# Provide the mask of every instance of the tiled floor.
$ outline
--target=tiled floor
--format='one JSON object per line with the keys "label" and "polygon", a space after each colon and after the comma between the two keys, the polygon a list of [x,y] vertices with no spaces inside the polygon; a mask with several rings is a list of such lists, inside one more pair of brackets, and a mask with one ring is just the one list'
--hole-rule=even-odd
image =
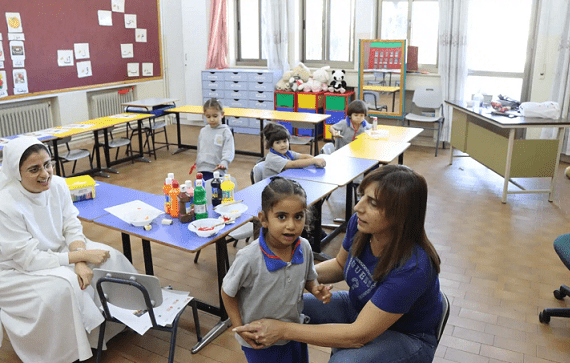
{"label": "tiled floor", "polygon": [[[503,179],[469,158],[459,158],[449,167],[449,149],[443,150],[435,159],[432,148],[412,147],[405,153],[404,162],[425,176],[429,187],[427,233],[442,258],[441,286],[451,300],[451,314],[434,362],[480,362],[484,363],[513,362],[529,363],[570,362],[570,319],[553,318],[549,326],[538,323],[538,312],[547,307],[570,306],[570,298],[559,302],[551,292],[561,284],[570,282],[570,273],[560,261],[553,249],[552,242],[558,235],[569,232],[570,194],[570,180],[563,176],[564,165],[560,166],[554,200],[551,204],[543,194],[509,195],[507,204],[500,204]],[[213,246],[204,250],[197,265],[192,262],[194,255],[152,243],[155,273],[164,285],[170,284],[178,289],[190,291],[202,300],[217,303],[215,253]],[[173,156],[160,149],[157,162],[118,165],[119,173],[103,181],[159,194],[167,171],[184,180],[195,158],[194,149]],[[130,331],[112,340],[104,357],[104,362],[166,362],[168,353],[168,337],[165,333],[149,332],[144,337]],[[191,313],[184,314],[179,331],[176,354],[176,362],[246,362],[231,332],[227,332],[194,356],[189,351],[196,341]],[[256,161],[255,157],[237,155],[229,170],[237,179],[239,188],[249,185],[249,172]],[[85,233],[89,238],[121,248],[120,233],[85,223]],[[324,222],[343,216],[344,191],[336,191],[323,207]],[[0,362],[19,362],[5,334],[0,353]],[[238,148],[259,149],[258,137],[235,135]],[[327,362],[330,349],[311,346],[310,353],[311,362]],[[142,250],[138,239],[133,239],[133,261],[138,270],[143,271]],[[202,328],[204,333],[216,323],[216,318],[200,312]],[[183,127],[185,141],[191,142],[197,137],[196,127]],[[341,236],[326,246],[325,252],[334,255],[340,246]],[[549,184],[544,180],[523,180],[524,185],[532,183]],[[169,135],[174,140],[175,130],[170,126]],[[237,250],[229,245],[231,259]],[[297,151],[308,152],[307,147],[297,147]],[[345,284],[337,284],[337,288],[346,288]],[[244,247],[244,242],[240,241],[237,248]]]}

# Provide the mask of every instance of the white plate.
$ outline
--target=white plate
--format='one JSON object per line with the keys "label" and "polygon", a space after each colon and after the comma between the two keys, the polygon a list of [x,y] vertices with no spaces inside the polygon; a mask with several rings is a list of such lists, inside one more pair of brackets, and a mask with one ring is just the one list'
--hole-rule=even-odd
{"label": "white plate", "polygon": [[145,226],[151,223],[156,217],[153,212],[143,209],[137,209],[128,213],[126,216],[127,221],[131,224],[135,226]]}
{"label": "white plate", "polygon": [[248,207],[246,204],[241,203],[238,203],[234,204],[227,205],[221,204],[219,205],[213,210],[224,217],[231,218],[229,219],[233,220],[237,218],[246,211],[247,211]]}
{"label": "white plate", "polygon": [[210,227],[223,222],[223,218],[204,218],[206,219],[201,219],[193,221],[188,225],[188,229],[192,232],[196,233],[200,237],[209,237],[217,234],[220,230],[224,228],[225,224],[217,225],[213,230],[201,231],[198,229],[205,227]]}

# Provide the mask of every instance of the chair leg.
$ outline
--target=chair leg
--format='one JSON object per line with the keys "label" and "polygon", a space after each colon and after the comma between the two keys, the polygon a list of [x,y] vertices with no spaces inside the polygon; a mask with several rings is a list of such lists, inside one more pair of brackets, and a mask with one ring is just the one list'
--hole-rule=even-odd
{"label": "chair leg", "polygon": [[441,124],[442,123],[438,122],[438,132],[436,142],[435,158],[436,156],[437,158],[439,144],[441,128]]}
{"label": "chair leg", "polygon": [[167,150],[169,151],[169,144],[167,135],[166,126],[165,126],[164,130],[166,145]]}
{"label": "chair leg", "polygon": [[[152,149],[154,156],[155,160],[157,160],[156,150],[155,137],[155,132],[154,130],[150,130],[150,135],[152,142]],[[149,148],[150,150],[150,146],[149,144]]]}
{"label": "chair leg", "polygon": [[60,161],[58,162],[60,162],[62,177],[66,177],[65,173],[64,164],[62,160],[60,158]]}
{"label": "chair leg", "polygon": [[196,253],[194,260],[194,263],[197,263],[198,261],[199,255],[200,257],[201,250],[198,250]]}
{"label": "chair leg", "polygon": [[72,174],[76,173],[75,172],[77,161],[78,160],[74,160],[74,162],[72,170]]}
{"label": "chair leg", "polygon": [[99,334],[97,350],[96,359],[96,363],[100,363],[101,362],[101,358],[103,345],[105,331],[106,325],[106,321],[103,321],[99,328]]}
{"label": "chair leg", "polygon": [[197,339],[198,342],[202,341],[202,337],[201,332],[199,319],[198,312],[197,303],[195,299],[193,299],[190,303],[190,304],[192,308],[193,315]]}

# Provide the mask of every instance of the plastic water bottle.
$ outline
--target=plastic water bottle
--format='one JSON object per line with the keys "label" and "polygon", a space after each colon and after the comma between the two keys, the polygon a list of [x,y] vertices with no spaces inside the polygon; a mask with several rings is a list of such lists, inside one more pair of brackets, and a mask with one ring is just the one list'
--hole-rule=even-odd
{"label": "plastic water bottle", "polygon": [[196,187],[194,191],[194,205],[195,219],[201,219],[208,218],[207,207],[207,203],[206,192],[202,184],[203,180],[201,178],[196,180]]}
{"label": "plastic water bottle", "polygon": [[172,179],[171,179],[167,177],[164,184],[163,188],[163,192],[165,197],[164,209],[165,213],[170,214],[171,203],[170,202],[170,194],[169,194],[172,187]]}
{"label": "plastic water bottle", "polygon": [[212,196],[212,203],[213,207],[215,207],[220,204],[222,203],[222,191],[221,187],[222,181],[220,178],[219,171],[214,171],[213,175],[214,177],[211,182]]}
{"label": "plastic water bottle", "polygon": [[180,193],[179,185],[178,181],[174,179],[173,181],[172,179],[172,187],[169,193],[170,199],[170,213],[171,217],[176,218],[178,218],[179,214],[179,206],[178,197]]}
{"label": "plastic water bottle", "polygon": [[480,91],[478,91],[473,97],[473,112],[478,113],[480,112],[480,109],[483,103],[484,98]]}
{"label": "plastic water bottle", "polygon": [[377,130],[378,126],[378,119],[377,117],[373,117],[373,125],[372,130],[375,131]]}
{"label": "plastic water bottle", "polygon": [[224,177],[224,183],[223,181],[221,185],[222,193],[222,203],[229,203],[234,201],[234,194],[235,184],[231,181],[230,174],[226,174]]}

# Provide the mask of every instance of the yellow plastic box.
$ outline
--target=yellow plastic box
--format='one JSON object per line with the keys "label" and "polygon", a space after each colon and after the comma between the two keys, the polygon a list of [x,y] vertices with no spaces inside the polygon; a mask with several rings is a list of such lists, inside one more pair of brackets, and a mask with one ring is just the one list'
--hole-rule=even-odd
{"label": "yellow plastic box", "polygon": [[86,200],[95,198],[95,180],[88,175],[66,178],[66,182],[70,190],[71,196],[73,202]]}

